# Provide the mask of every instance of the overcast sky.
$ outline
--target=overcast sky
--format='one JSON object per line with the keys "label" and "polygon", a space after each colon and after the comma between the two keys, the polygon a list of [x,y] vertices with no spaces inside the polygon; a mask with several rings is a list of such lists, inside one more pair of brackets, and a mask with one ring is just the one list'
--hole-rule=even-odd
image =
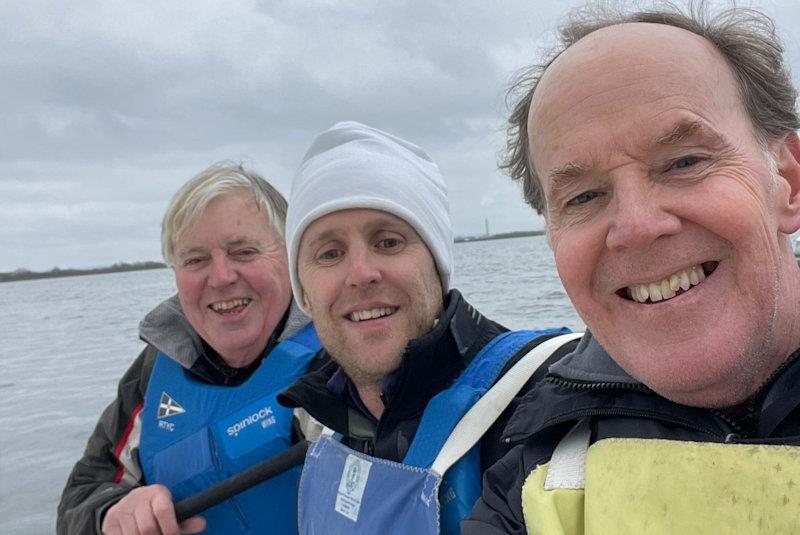
{"label": "overcast sky", "polygon": [[[542,220],[523,204],[518,187],[496,168],[497,157],[504,144],[505,90],[513,73],[536,58],[566,10],[577,1],[532,0],[439,2],[428,0],[396,2],[338,1],[299,2],[265,1],[30,0],[0,3],[0,117],[0,271],[102,266],[125,261],[160,260],[159,223],[170,197],[181,184],[208,165],[222,159],[239,160],[259,172],[286,194],[299,161],[315,135],[339,120],[358,120],[407,138],[430,151],[449,183],[452,218],[456,235],[482,234],[486,217],[492,232],[542,228]],[[778,20],[796,80],[800,71],[800,3],[792,1],[756,2]]]}

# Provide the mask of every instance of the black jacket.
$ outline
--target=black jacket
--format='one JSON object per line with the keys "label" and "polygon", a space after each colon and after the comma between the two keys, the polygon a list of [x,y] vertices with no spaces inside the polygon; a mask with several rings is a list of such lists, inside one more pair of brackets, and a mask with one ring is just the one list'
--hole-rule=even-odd
{"label": "black jacket", "polygon": [[[353,449],[381,458],[397,461],[402,461],[414,437],[424,410],[432,397],[448,387],[487,343],[508,329],[482,315],[463,299],[458,290],[451,290],[446,298],[446,307],[432,331],[420,339],[411,341],[406,348],[393,393],[380,420],[375,425],[374,418],[363,413],[348,395],[334,395],[326,385],[339,368],[332,360],[321,368],[304,376],[278,397],[280,403],[289,407],[302,407],[314,418],[324,425],[343,435],[343,443]],[[501,416],[484,436],[481,442],[482,467],[487,468],[507,452],[509,447],[500,441],[502,430],[517,404],[513,403]],[[546,338],[539,338],[524,347],[505,368],[509,367],[532,347]],[[525,392],[534,381],[541,377],[543,373],[533,377],[521,392]]]}
{"label": "black jacket", "polygon": [[555,447],[567,432],[581,419],[590,417],[593,442],[606,438],[654,438],[709,442],[770,443],[800,445],[800,352],[794,353],[746,404],[728,411],[690,407],[669,401],[632,378],[617,365],[588,331],[576,350],[551,367],[547,376],[524,397],[503,434],[504,439],[517,446],[484,474],[483,494],[469,518],[461,523],[464,535],[488,535],[504,533],[525,534],[521,500],[522,485],[535,466],[548,462]]}

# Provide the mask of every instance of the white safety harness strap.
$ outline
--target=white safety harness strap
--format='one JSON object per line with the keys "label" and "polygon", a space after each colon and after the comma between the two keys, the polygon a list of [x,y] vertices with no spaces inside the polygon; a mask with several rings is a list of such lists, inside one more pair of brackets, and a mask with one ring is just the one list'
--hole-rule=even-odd
{"label": "white safety harness strap", "polygon": [[524,356],[495,383],[472,407],[457,424],[431,466],[431,470],[441,476],[477,443],[505,409],[533,374],[555,351],[565,344],[581,337],[583,333],[570,333],[549,339],[536,346]]}
{"label": "white safety harness strap", "polygon": [[544,490],[567,489],[585,489],[585,474],[586,458],[591,436],[588,418],[584,418],[564,436],[555,449],[550,460],[544,485]]}

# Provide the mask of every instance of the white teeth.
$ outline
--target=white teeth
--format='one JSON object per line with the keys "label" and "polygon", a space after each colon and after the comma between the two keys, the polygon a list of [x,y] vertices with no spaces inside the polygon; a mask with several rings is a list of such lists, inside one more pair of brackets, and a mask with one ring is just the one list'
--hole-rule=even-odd
{"label": "white teeth", "polygon": [[369,319],[373,319],[393,314],[395,309],[393,308],[384,307],[369,310],[357,311],[353,312],[348,316],[351,321],[357,322]]}
{"label": "white teeth", "polygon": [[694,267],[690,269],[689,275],[689,279],[692,285],[696,285],[699,284],[700,280]]}
{"label": "white teeth", "polygon": [[661,283],[661,294],[663,299],[669,299],[675,296],[676,292],[671,288],[671,282],[665,279]]}
{"label": "white teeth", "polygon": [[657,302],[662,300],[661,290],[660,289],[660,285],[652,283],[650,283],[648,287],[649,292],[650,296],[650,301]]}
{"label": "white teeth", "polygon": [[218,312],[230,310],[237,307],[247,305],[252,299],[246,298],[233,299],[235,300],[216,302],[211,304],[210,307],[213,310]]}
{"label": "white teeth", "polygon": [[684,291],[688,290],[691,286],[691,283],[688,275],[685,270],[680,273],[680,286]]}
{"label": "white teeth", "polygon": [[657,302],[675,297],[679,289],[686,291],[691,287],[697,285],[703,281],[706,277],[703,270],[700,266],[693,266],[671,275],[657,282],[631,286],[626,289],[629,296],[635,301],[643,303],[649,299],[652,302]]}
{"label": "white teeth", "polygon": [[702,268],[698,266],[695,266],[695,271],[699,280],[699,282],[698,283],[703,281],[706,277]]}
{"label": "white teeth", "polygon": [[670,288],[673,292],[677,292],[678,289],[681,288],[680,277],[676,274],[674,274],[670,276],[669,283]]}
{"label": "white teeth", "polygon": [[637,301],[642,301],[648,297],[642,297],[642,289],[638,286],[633,286],[633,291],[631,292],[633,295],[633,299]]}

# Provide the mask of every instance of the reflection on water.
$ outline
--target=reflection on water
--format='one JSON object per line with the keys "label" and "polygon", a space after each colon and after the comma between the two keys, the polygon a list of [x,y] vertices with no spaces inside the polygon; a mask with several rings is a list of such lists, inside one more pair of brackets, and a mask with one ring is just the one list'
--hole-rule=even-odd
{"label": "reflection on water", "polygon": [[[0,336],[0,484],[0,533],[39,534],[54,532],[56,506],[67,475],[81,453],[102,409],[114,398],[117,381],[142,348],[137,332],[138,321],[156,304],[176,291],[170,269],[15,282],[0,284]],[[460,289],[467,299],[487,316],[512,328],[522,328],[566,325],[577,330],[583,325],[570,307],[556,275],[551,255],[543,236],[456,244],[453,286]]]}

